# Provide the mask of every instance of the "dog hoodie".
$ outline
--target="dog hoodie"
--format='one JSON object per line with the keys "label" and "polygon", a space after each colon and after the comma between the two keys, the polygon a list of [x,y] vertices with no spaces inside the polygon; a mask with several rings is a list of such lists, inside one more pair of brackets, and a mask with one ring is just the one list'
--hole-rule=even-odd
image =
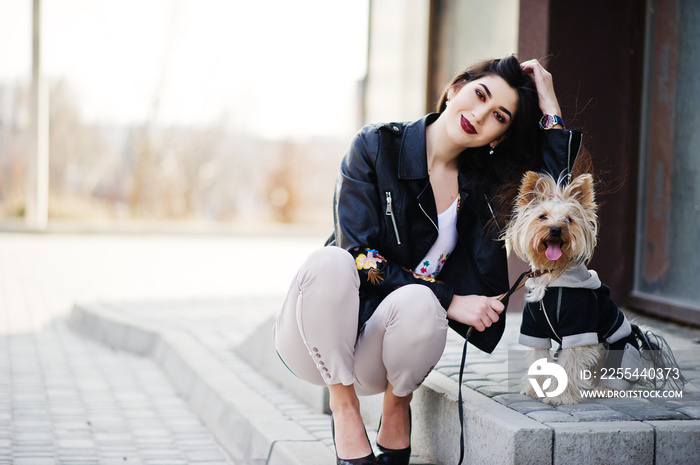
{"label": "dog hoodie", "polygon": [[[535,348],[550,349],[552,339],[560,343],[562,349],[605,343],[608,353],[605,364],[608,368],[633,368],[641,366],[641,360],[638,350],[638,346],[630,324],[625,316],[610,297],[610,290],[606,285],[602,284],[596,272],[582,265],[566,271],[551,283],[541,301],[527,302],[524,309],[519,340],[520,344]],[[616,389],[627,389],[630,383],[621,378],[612,384],[603,379],[600,384]],[[530,290],[535,285],[532,278],[525,283]]]}

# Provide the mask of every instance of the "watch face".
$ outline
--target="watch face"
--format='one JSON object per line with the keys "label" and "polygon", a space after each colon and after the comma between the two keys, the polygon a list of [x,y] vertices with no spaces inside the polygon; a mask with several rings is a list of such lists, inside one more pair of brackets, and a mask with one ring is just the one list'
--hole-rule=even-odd
{"label": "watch face", "polygon": [[554,117],[551,115],[544,115],[542,119],[542,125],[544,129],[551,129],[554,125],[556,121]]}
{"label": "watch face", "polygon": [[548,130],[552,128],[557,124],[563,124],[560,117],[553,115],[547,114],[542,117],[540,121],[540,125],[543,129]]}

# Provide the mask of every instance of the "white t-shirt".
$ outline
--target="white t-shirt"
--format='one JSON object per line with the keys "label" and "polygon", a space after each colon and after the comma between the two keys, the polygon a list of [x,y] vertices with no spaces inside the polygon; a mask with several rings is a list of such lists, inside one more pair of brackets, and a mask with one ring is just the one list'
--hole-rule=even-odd
{"label": "white t-shirt", "polygon": [[440,272],[445,262],[456,246],[457,240],[456,220],[457,214],[458,196],[451,206],[438,215],[438,224],[439,234],[437,239],[420,264],[414,271],[415,273],[425,277],[436,278]]}

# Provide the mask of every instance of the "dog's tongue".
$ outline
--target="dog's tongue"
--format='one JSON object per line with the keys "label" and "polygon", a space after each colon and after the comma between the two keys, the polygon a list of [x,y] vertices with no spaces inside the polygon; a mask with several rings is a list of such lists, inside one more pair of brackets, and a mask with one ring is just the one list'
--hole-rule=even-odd
{"label": "dog's tongue", "polygon": [[547,242],[547,248],[545,254],[547,258],[552,261],[556,261],[561,257],[562,253],[559,242]]}

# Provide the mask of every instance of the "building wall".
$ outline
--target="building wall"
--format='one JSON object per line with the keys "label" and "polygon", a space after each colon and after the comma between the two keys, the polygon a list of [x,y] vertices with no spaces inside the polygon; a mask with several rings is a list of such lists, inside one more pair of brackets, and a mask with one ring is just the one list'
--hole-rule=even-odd
{"label": "building wall", "polygon": [[697,240],[700,227],[700,175],[698,149],[700,141],[700,110],[697,103],[700,98],[700,82],[697,77],[700,70],[700,4],[694,0],[647,0],[647,28],[645,82],[642,99],[642,113],[637,233],[632,305],[654,313],[700,324],[700,289],[697,285],[700,272],[700,247]]}
{"label": "building wall", "polygon": [[487,59],[499,58],[518,52],[518,34],[519,0],[500,0],[485,2],[481,0],[438,0],[431,2],[430,68],[426,108],[432,111],[445,87],[453,77],[475,62]]}
{"label": "building wall", "polygon": [[700,10],[695,0],[659,0],[631,1],[581,0],[559,1],[521,0],[520,49],[535,50],[547,59],[567,125],[582,130],[587,148],[592,153],[598,189],[600,228],[599,242],[591,265],[608,285],[617,303],[668,318],[700,324],[700,288],[696,287],[700,249],[697,245],[699,184],[696,129],[700,114],[694,95],[700,95],[697,77],[697,58],[700,41],[697,26]]}
{"label": "building wall", "polygon": [[[700,110],[686,96],[698,93],[696,55],[700,45],[700,36],[693,25],[700,12],[694,0],[628,0],[612,2],[605,0],[495,0],[488,2],[473,0],[372,0],[366,121],[416,119],[434,107],[439,94],[454,74],[478,59],[502,56],[516,51],[521,59],[539,58],[552,74],[566,126],[582,131],[586,148],[591,153],[597,182],[600,225],[599,243],[590,266],[598,271],[618,304],[689,322],[700,323],[700,287],[683,286],[683,295],[656,281],[641,281],[639,276],[695,276],[700,257],[696,237],[700,192],[694,152],[698,132],[690,129],[700,117]],[[658,151],[648,133],[664,128],[669,141],[660,145],[673,156],[673,163],[665,168],[665,184],[655,198],[653,181],[658,179]],[[643,123],[654,114],[647,102],[665,95],[674,101],[669,108],[675,119],[670,123],[657,122],[650,128]],[[644,211],[657,212],[653,208],[662,196],[668,210],[656,230],[644,229]],[[650,19],[664,10],[672,23],[663,37],[662,52],[654,52],[654,40],[660,37]],[[660,246],[678,255],[666,254],[672,274],[654,266],[646,248]],[[669,66],[653,61],[658,54],[664,60],[669,47],[679,42],[678,77],[669,73]],[[679,87],[672,95],[652,89],[656,85]],[[515,277],[524,265],[513,259],[511,275]],[[674,43],[676,28],[683,32]]]}
{"label": "building wall", "polygon": [[365,90],[364,115],[365,123],[395,121],[414,120],[424,116],[424,107],[427,72],[429,5],[429,0],[370,0],[370,11],[368,69]]}
{"label": "building wall", "polygon": [[480,0],[371,0],[370,11],[368,75],[365,86],[364,117],[365,123],[384,121],[405,121],[418,119],[433,109],[437,102],[437,97],[454,75],[477,60],[500,57],[517,52],[518,34],[518,0],[498,0],[487,2]]}
{"label": "building wall", "polygon": [[540,55],[552,75],[566,125],[583,131],[586,148],[591,152],[599,189],[599,215],[601,227],[599,241],[591,267],[599,270],[603,279],[612,289],[613,298],[621,304],[628,303],[632,275],[635,213],[639,144],[640,100],[644,52],[644,2],[611,2],[604,0],[580,0],[564,2],[541,2],[537,0],[522,0],[520,9],[529,13],[520,17],[520,40],[524,47]]}

